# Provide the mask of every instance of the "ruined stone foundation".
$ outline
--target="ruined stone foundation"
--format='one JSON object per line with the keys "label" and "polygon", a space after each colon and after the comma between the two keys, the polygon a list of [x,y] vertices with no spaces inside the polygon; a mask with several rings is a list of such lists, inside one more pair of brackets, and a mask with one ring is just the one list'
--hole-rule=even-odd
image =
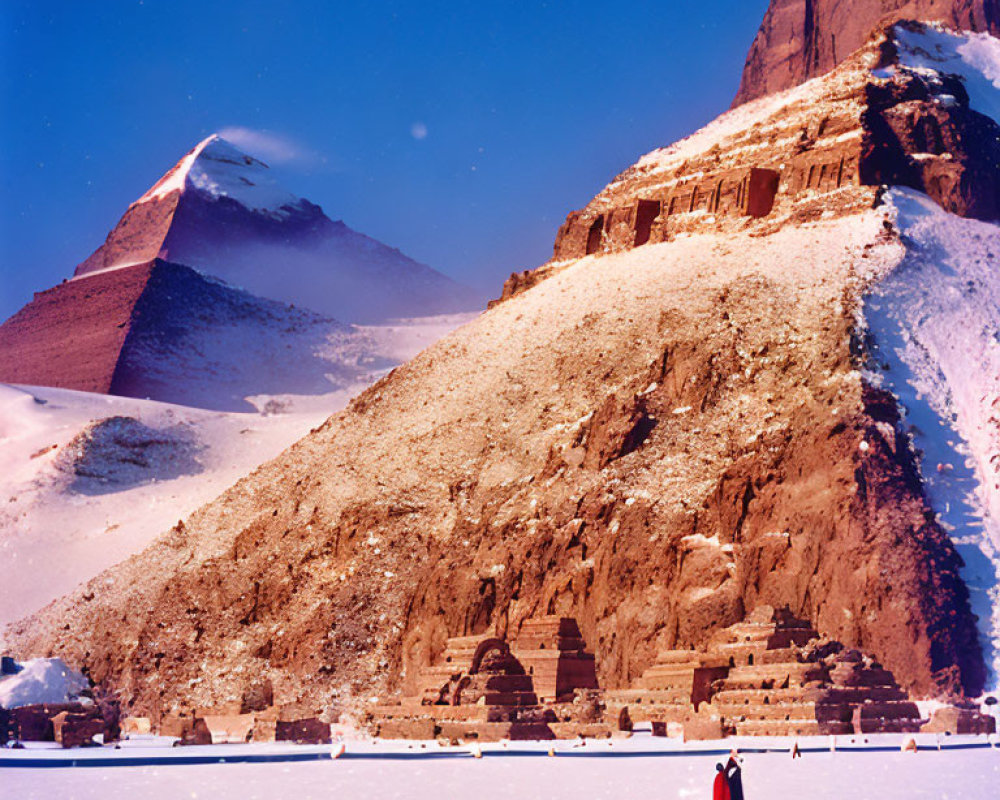
{"label": "ruined stone foundation", "polygon": [[449,638],[439,659],[420,673],[418,694],[374,709],[368,721],[376,734],[384,738],[425,739],[438,738],[484,741],[567,738],[583,735],[608,736],[612,730],[601,721],[602,714],[594,695],[598,689],[594,655],[588,652],[576,621],[570,618],[546,617],[526,620],[514,642],[490,635]]}
{"label": "ruined stone foundation", "polygon": [[[718,632],[703,650],[675,650],[660,652],[655,664],[646,670],[631,689],[610,692],[605,696],[609,718],[654,722],[654,731],[680,730],[689,737],[692,732],[742,735],[803,735],[904,732],[918,732],[924,723],[917,708],[891,674],[870,656],[819,636],[808,622],[798,619],[788,611],[761,606],[744,621]],[[978,718],[974,722],[958,714],[967,729],[986,730],[988,719],[967,710]]]}

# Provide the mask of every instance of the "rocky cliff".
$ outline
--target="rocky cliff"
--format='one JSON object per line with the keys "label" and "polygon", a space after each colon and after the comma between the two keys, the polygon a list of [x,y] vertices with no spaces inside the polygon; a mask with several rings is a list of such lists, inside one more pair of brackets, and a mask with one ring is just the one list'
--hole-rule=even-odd
{"label": "rocky cliff", "polygon": [[920,23],[901,23],[871,36],[863,46],[829,73],[790,90],[734,109],[691,137],[646,155],[618,176],[583,208],[570,213],[556,236],[553,260],[535,271],[511,275],[503,290],[501,300],[527,289],[580,256],[621,251],[700,232],[750,231],[762,236],[785,225],[850,214],[874,206],[884,185],[908,186],[926,193],[944,209],[963,216],[987,220],[1000,219],[1000,129],[993,106],[995,90],[983,78],[971,65],[953,57],[965,41],[948,34],[933,33]]}
{"label": "rocky cliff", "polygon": [[760,236],[708,234],[577,263],[484,315],[391,374],[315,432],[171,531],[147,551],[9,631],[17,651],[58,653],[121,687],[138,707],[150,712],[238,699],[265,675],[283,702],[303,699],[319,708],[405,683],[442,648],[447,636],[497,629],[515,631],[524,619],[548,612],[575,616],[595,651],[602,686],[625,686],[665,647],[684,647],[737,620],[760,602],[790,606],[828,634],[873,650],[912,689],[922,693],[978,691],[983,681],[982,661],[957,555],[926,504],[892,401],[865,385],[852,350],[858,263],[889,270],[903,252],[873,211]]}
{"label": "rocky cliff", "polygon": [[879,26],[901,20],[939,22],[954,29],[1000,33],[1000,2],[996,0],[772,0],[749,51],[734,106],[787,89],[827,72],[853,54]]}

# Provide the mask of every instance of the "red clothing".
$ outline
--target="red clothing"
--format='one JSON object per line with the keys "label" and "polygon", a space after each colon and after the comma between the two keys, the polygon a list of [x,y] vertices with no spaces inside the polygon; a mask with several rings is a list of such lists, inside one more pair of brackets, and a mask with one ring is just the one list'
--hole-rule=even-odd
{"label": "red clothing", "polygon": [[714,784],[713,793],[713,800],[730,800],[730,795],[729,786],[725,776],[722,772],[717,772]]}

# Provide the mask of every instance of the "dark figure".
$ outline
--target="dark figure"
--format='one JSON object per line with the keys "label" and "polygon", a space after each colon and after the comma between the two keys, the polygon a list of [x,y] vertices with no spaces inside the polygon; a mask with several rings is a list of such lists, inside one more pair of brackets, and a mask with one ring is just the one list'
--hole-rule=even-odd
{"label": "dark figure", "polygon": [[713,788],[713,800],[731,800],[729,785],[725,773],[725,769],[721,763],[717,763],[716,767],[717,771]]}
{"label": "dark figure", "polygon": [[729,790],[729,795],[731,800],[744,800],[742,781],[741,768],[735,755],[730,757],[725,769],[725,774]]}

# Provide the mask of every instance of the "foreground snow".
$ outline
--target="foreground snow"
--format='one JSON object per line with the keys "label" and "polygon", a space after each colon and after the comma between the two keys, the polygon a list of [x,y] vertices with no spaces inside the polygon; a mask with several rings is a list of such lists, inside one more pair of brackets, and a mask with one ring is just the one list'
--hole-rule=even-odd
{"label": "foreground snow", "polygon": [[[221,759],[247,753],[278,755],[328,753],[334,748],[297,748],[281,745],[167,749],[162,762],[152,766],[36,769],[0,768],[4,788],[20,800],[66,796],[82,799],[210,797],[217,800],[265,798],[404,798],[438,800],[509,798],[537,799],[650,797],[710,798],[715,763],[723,759],[725,749],[734,745],[746,750],[773,748],[772,753],[743,752],[743,780],[747,800],[800,797],[886,800],[909,798],[976,800],[992,797],[1000,774],[1000,750],[981,748],[986,739],[977,739],[980,749],[936,751],[936,740],[923,736],[921,753],[899,752],[900,737],[871,737],[868,744],[887,749],[848,751],[849,739],[840,740],[838,752],[829,752],[827,739],[803,740],[799,746],[826,748],[792,760],[787,740],[730,740],[689,745],[638,735],[632,739],[609,742],[555,743],[555,757],[547,757],[550,743],[512,743],[482,746],[483,758],[473,758],[469,748],[441,748],[435,743],[347,743],[345,755],[338,759],[289,763],[223,763],[192,765],[169,764],[170,759],[209,749]],[[82,759],[113,752],[128,756],[150,751],[128,748],[121,750],[72,751]],[[0,762],[23,756],[31,751],[0,752]],[[64,751],[39,754],[66,757]]]}
{"label": "foreground snow", "polygon": [[[354,392],[348,390],[323,397],[325,408],[306,413],[271,416],[206,411],[150,401],[47,388],[0,386],[0,624],[11,622],[35,610],[144,547],[158,535],[306,433],[328,415],[343,407]],[[81,447],[80,434],[110,418],[135,420],[145,430],[159,433],[160,445],[139,470],[136,457],[115,458],[108,448]],[[161,444],[169,437],[191,457],[179,459]],[[177,475],[179,460],[189,468]],[[130,475],[123,468],[131,464],[135,468]]]}

